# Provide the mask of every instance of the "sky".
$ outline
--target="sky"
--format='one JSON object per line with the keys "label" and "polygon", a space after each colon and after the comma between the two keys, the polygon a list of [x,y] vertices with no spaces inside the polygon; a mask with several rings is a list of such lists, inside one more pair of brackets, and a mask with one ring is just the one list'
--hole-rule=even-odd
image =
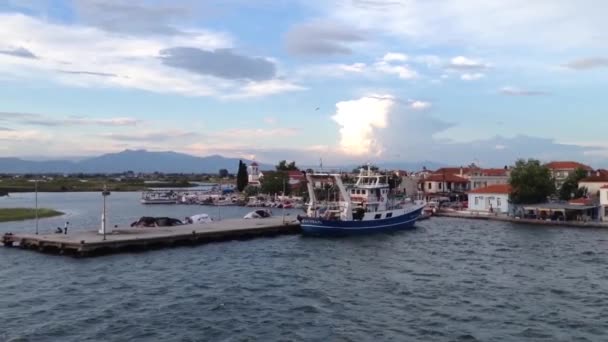
{"label": "sky", "polygon": [[285,159],[311,165],[322,158],[326,164],[361,162],[430,161],[454,165],[504,166],[519,158],[583,161],[595,167],[608,167],[608,20],[608,2],[601,0],[521,0],[499,1],[473,0],[213,0],[134,1],[100,0],[0,0],[0,156],[15,156],[30,159],[76,158],[129,149],[170,150],[201,156],[216,154],[274,162]]}

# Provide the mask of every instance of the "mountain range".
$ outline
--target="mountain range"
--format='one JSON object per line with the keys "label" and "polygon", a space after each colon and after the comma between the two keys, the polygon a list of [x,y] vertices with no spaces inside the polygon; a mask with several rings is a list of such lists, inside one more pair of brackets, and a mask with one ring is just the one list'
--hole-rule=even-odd
{"label": "mountain range", "polygon": [[[239,158],[229,158],[218,155],[199,157],[170,151],[164,152],[155,152],[143,150],[125,150],[121,152],[105,154],[95,157],[85,158],[77,161],[67,160],[44,160],[34,161],[11,157],[0,158],[0,173],[119,173],[128,171],[139,172],[186,173],[216,173],[221,169],[226,169],[231,173],[237,173]],[[420,170],[423,166],[433,169],[444,166],[433,162],[422,162],[412,163],[404,162],[394,163],[377,163],[381,169],[393,169]],[[343,165],[330,168],[346,170],[352,170],[357,165]],[[261,170],[274,169],[274,165],[270,164],[259,163]],[[240,159],[249,165],[251,160]],[[303,170],[308,167],[302,166]]]}
{"label": "mountain range", "polygon": [[[96,157],[86,158],[78,161],[62,160],[54,160],[34,161],[17,158],[0,158],[0,173],[118,173],[127,171],[140,172],[186,173],[217,173],[221,169],[226,169],[231,173],[237,173],[239,158],[228,158],[217,155],[198,157],[182,153],[172,152],[155,152],[143,150],[126,150],[121,152],[105,154]],[[260,164],[261,169],[275,168],[271,165]],[[246,164],[252,161],[242,159]]]}

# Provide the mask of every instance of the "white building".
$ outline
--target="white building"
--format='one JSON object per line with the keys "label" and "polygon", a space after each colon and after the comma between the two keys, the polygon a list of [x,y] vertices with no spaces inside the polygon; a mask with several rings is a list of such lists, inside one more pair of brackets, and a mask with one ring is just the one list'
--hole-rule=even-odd
{"label": "white building", "polygon": [[507,184],[496,184],[473,190],[468,193],[468,205],[469,211],[482,212],[507,213],[509,212],[509,196],[511,192],[511,187]]}
{"label": "white building", "polygon": [[589,195],[594,197],[598,195],[598,193],[602,187],[608,185],[608,175],[604,175],[599,172],[598,173],[586,178],[581,179],[578,184],[579,188],[585,187],[587,190]]}
{"label": "white building", "polygon": [[600,193],[599,199],[600,201],[600,211],[599,215],[600,219],[604,221],[608,221],[608,185],[601,187],[599,191]]}
{"label": "white building", "polygon": [[487,169],[472,169],[469,176],[470,186],[468,187],[472,190],[485,187],[496,184],[508,184],[509,181],[510,171],[506,166],[505,168]]}
{"label": "white building", "polygon": [[249,166],[248,171],[248,185],[254,186],[258,187],[261,186],[260,179],[262,175],[261,174],[259,170],[259,166],[255,161]]}
{"label": "white building", "polygon": [[544,165],[550,170],[552,176],[555,180],[557,189],[559,189],[567,178],[567,177],[578,169],[586,170],[589,176],[593,170],[590,166],[582,164],[577,162],[571,161],[554,161]]}

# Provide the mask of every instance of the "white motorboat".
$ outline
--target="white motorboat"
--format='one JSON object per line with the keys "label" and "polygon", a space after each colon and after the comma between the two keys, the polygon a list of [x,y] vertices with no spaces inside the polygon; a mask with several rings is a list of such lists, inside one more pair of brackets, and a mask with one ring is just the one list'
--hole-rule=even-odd
{"label": "white motorboat", "polygon": [[243,217],[246,219],[252,219],[267,218],[272,217],[272,212],[268,209],[258,209],[251,212],[250,212]]}

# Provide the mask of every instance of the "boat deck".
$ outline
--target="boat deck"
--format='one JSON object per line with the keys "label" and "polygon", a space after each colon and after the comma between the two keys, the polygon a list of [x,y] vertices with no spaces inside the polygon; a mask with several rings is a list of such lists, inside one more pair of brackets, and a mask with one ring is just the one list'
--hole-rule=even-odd
{"label": "boat deck", "polygon": [[6,233],[2,238],[2,243],[8,247],[17,247],[47,253],[77,256],[92,256],[123,252],[143,251],[153,249],[184,245],[191,245],[219,241],[246,239],[257,237],[300,233],[300,222],[289,219],[277,218],[255,219],[229,219],[207,223],[170,227],[142,228],[121,227],[113,228],[112,234],[106,234],[105,238],[95,230],[70,230],[67,235],[61,234],[18,234]]}

